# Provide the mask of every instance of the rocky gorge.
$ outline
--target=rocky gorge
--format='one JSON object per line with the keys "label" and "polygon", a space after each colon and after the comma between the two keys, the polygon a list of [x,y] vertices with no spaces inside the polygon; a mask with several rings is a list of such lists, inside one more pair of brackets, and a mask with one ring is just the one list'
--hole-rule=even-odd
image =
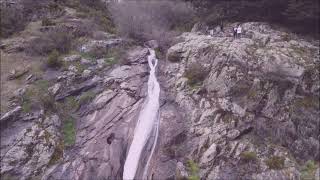
{"label": "rocky gorge", "polygon": [[[244,179],[265,179],[276,180],[319,178],[319,128],[320,124],[319,113],[319,40],[309,40],[262,22],[248,22],[241,25],[244,30],[243,37],[234,39],[231,31],[235,24],[226,24],[225,31],[215,30],[212,37],[195,28],[190,32],[186,32],[176,38],[176,43],[169,48],[165,56],[159,57],[158,68],[156,72],[160,85],[160,125],[158,142],[150,166],[149,179],[200,179],[221,180]],[[5,112],[1,112],[1,178],[8,179],[40,179],[44,180],[67,179],[77,180],[88,179],[122,179],[123,168],[141,108],[146,99],[149,70],[148,62],[149,48],[157,49],[157,41],[146,42],[146,46],[138,45],[111,33],[99,32],[99,36],[80,43],[76,50],[62,58],[65,68],[46,70],[41,76],[29,71],[22,71],[23,86],[15,90],[10,100],[10,108]],[[44,87],[44,92],[52,97],[51,101],[40,106],[36,106],[27,111],[23,100],[33,87]],[[114,63],[115,57],[92,58],[85,55],[102,50],[113,50],[126,45],[121,62]],[[8,54],[24,51],[24,41],[17,45],[16,38],[2,42],[1,51]],[[71,25],[80,23],[72,17],[73,11],[68,8],[66,18]],[[49,110],[49,107],[53,109],[61,109],[67,112]],[[146,145],[144,152],[150,151],[151,147]],[[69,29],[77,29],[69,24]],[[64,137],[71,133],[70,139]]]}

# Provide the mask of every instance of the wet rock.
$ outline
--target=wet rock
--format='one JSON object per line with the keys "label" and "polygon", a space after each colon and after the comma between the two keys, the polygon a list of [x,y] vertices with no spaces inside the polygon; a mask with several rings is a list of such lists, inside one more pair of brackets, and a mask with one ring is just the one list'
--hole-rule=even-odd
{"label": "wet rock", "polygon": [[136,65],[131,66],[123,65],[125,66],[120,66],[116,68],[112,71],[111,70],[110,76],[114,78],[123,80],[129,78],[139,75],[146,75],[147,71],[145,67],[144,69],[144,66]]}
{"label": "wet rock", "polygon": [[150,51],[146,48],[142,47],[138,46],[140,47],[136,47],[130,50],[127,54],[127,58],[126,58],[128,62],[132,63],[130,64],[138,63],[140,64],[147,63],[147,56],[149,52]]}

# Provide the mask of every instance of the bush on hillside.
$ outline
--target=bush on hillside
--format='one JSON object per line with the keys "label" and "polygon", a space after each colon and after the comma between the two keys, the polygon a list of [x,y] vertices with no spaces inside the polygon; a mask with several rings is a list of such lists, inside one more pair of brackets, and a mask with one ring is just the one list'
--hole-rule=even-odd
{"label": "bush on hillside", "polygon": [[54,50],[55,50],[62,54],[66,53],[71,49],[73,36],[67,28],[62,26],[58,26],[53,29],[49,30],[49,31],[42,34],[41,36],[34,39],[30,41],[28,46],[26,50],[28,54],[37,55],[47,55],[53,51]]}
{"label": "bush on hillside", "polygon": [[23,12],[22,14],[21,10],[14,6],[8,6],[2,5],[0,6],[1,16],[1,32],[0,37],[7,37],[11,35],[16,32],[20,31],[24,29],[26,23],[24,19]]}
{"label": "bush on hillside", "polygon": [[55,68],[60,67],[62,63],[60,62],[59,57],[59,53],[55,50],[53,51],[49,54],[47,62],[47,66],[51,68]]}
{"label": "bush on hillside", "polygon": [[249,151],[245,151],[241,153],[240,156],[241,160],[243,160],[245,162],[253,162],[257,160],[257,154],[254,152]]}
{"label": "bush on hillside", "polygon": [[115,24],[120,34],[127,37],[143,41],[153,39],[157,40],[162,48],[166,48],[170,43],[171,39],[177,34],[173,32],[179,31],[177,29],[187,29],[192,27],[194,14],[193,9],[190,4],[179,1],[171,2],[173,1],[130,1],[125,3],[115,3],[110,6],[110,11]]}
{"label": "bush on hillside", "polygon": [[273,156],[271,157],[265,161],[267,165],[270,169],[282,169],[284,168],[284,164],[285,158],[283,157],[277,156]]}

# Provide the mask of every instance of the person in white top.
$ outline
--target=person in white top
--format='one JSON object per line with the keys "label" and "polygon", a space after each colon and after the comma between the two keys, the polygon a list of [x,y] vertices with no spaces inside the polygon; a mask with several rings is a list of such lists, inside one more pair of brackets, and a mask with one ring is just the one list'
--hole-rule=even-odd
{"label": "person in white top", "polygon": [[237,37],[240,38],[241,38],[242,29],[240,25],[237,27]]}
{"label": "person in white top", "polygon": [[212,28],[209,32],[211,37],[212,36],[214,35],[214,30]]}

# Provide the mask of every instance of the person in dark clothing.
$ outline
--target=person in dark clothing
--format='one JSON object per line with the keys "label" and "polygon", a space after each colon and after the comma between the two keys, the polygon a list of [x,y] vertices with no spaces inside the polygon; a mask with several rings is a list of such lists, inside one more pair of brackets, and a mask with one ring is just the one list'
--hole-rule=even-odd
{"label": "person in dark clothing", "polygon": [[222,32],[224,32],[224,25],[222,19],[220,22],[220,27]]}
{"label": "person in dark clothing", "polygon": [[236,38],[237,38],[237,27],[234,27],[233,30],[233,37]]}

